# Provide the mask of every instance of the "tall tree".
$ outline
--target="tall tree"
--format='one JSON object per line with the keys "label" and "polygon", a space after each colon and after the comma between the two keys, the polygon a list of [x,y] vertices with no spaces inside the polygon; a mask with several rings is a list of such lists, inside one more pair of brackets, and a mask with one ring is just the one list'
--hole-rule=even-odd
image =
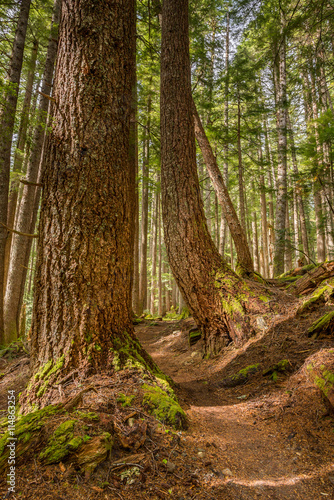
{"label": "tall tree", "polygon": [[[32,367],[34,371],[46,363],[57,363],[63,370],[54,372],[49,379],[49,391],[55,379],[78,367],[88,373],[111,369],[116,350],[120,349],[124,342],[134,342],[131,312],[131,275],[133,254],[135,193],[134,164],[130,156],[130,124],[135,64],[135,0],[110,0],[103,2],[92,0],[67,0],[63,5],[52,115],[53,126],[46,143],[43,181],[44,185],[40,224],[40,235],[35,285],[35,295],[32,330]],[[38,379],[33,379],[31,389],[22,403],[26,406],[33,401],[39,384]],[[39,399],[40,404],[46,404],[48,390],[44,399]]]}
{"label": "tall tree", "polygon": [[6,227],[7,223],[8,201],[10,166],[10,160],[12,140],[21,73],[25,43],[31,0],[22,0],[13,48],[11,61],[9,70],[8,85],[7,85],[4,105],[1,113],[0,120],[1,139],[0,140],[0,344],[4,341],[3,307],[5,266],[5,258],[7,231]]}
{"label": "tall tree", "polygon": [[165,0],[163,4],[162,19],[161,90],[161,145],[162,165],[161,170],[162,192],[162,207],[165,241],[171,268],[180,290],[198,325],[202,329],[207,351],[214,352],[233,340],[240,344],[254,332],[250,322],[250,318],[246,312],[256,308],[258,304],[257,299],[248,300],[248,285],[230,270],[216,248],[208,232],[200,192],[197,173],[194,125],[192,112],[188,27],[188,0]]}

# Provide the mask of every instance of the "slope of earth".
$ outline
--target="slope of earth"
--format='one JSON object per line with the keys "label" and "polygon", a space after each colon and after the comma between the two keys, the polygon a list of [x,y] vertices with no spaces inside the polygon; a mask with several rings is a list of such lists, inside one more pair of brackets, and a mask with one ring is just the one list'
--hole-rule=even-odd
{"label": "slope of earth", "polygon": [[[34,499],[93,499],[154,500],[159,499],[192,500],[198,499],[239,500],[254,499],[297,500],[334,499],[334,458],[333,419],[319,391],[306,380],[301,369],[307,357],[323,348],[333,347],[334,341],[330,335],[311,340],[307,335],[307,329],[313,321],[326,311],[327,305],[297,317],[298,300],[282,305],[281,314],[274,316],[261,335],[253,338],[241,350],[230,346],[218,357],[203,360],[201,340],[190,347],[187,332],[194,326],[191,319],[180,321],[144,321],[135,328],[137,336],[162,370],[174,380],[176,393],[188,417],[189,425],[186,431],[174,431],[146,413],[135,398],[127,406],[117,403],[117,394],[123,393],[126,397],[137,393],[138,375],[130,370],[111,379],[96,376],[89,384],[93,384],[97,391],[84,394],[76,412],[95,411],[100,417],[100,424],[121,425],[137,419],[145,422],[143,434],[139,433],[132,447],[116,446],[105,461],[91,474],[84,474],[69,460],[59,464],[43,465],[34,456],[16,468],[16,495],[9,495],[4,471],[1,478],[0,493],[7,498]],[[29,378],[28,355],[22,350],[12,353],[13,359],[1,357],[0,410],[6,414],[7,390],[22,391]],[[77,378],[64,389],[69,392],[81,382]],[[91,421],[92,434],[95,424]]]}

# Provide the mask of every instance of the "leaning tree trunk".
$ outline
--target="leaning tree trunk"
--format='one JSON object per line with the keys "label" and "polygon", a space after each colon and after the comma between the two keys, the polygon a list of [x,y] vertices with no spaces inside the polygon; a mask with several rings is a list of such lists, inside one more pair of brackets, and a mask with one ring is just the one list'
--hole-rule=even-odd
{"label": "leaning tree trunk", "polygon": [[[127,357],[127,351],[135,356],[131,309],[131,277],[134,236],[134,212],[135,202],[134,163],[130,157],[130,126],[133,74],[135,67],[135,0],[109,0],[105,2],[68,0],[63,5],[54,96],[55,104],[52,108],[53,126],[46,143],[40,228],[40,236],[36,275],[32,330],[32,366],[34,373],[48,362],[52,367],[45,394],[38,400],[40,405],[45,404],[54,382],[78,367],[84,374],[113,370],[113,361]],[[41,381],[36,377],[31,380],[31,390],[24,396],[23,405],[36,401],[36,392]],[[137,350],[145,357],[145,353],[136,342]]]}
{"label": "leaning tree trunk", "polygon": [[4,104],[0,118],[0,128],[1,132],[0,145],[0,343],[4,343],[3,306],[4,292],[5,259],[7,232],[6,225],[7,225],[8,197],[10,177],[10,160],[12,140],[18,96],[26,35],[30,8],[31,0],[22,0],[16,32],[13,47],[11,62],[9,70],[8,87],[5,97]]}
{"label": "leaning tree trunk", "polygon": [[250,274],[254,271],[252,258],[250,253],[245,231],[240,222],[231,200],[229,194],[218,166],[210,144],[208,140],[194,102],[192,102],[195,128],[195,135],[203,156],[212,184],[214,188],[223,212],[226,221],[230,230],[236,249],[238,261],[238,266],[242,274]]}
{"label": "leaning tree trunk", "polygon": [[233,340],[240,345],[255,331],[247,313],[257,308],[259,304],[256,294],[250,296],[249,290],[257,285],[246,282],[233,273],[222,258],[209,235],[202,203],[197,173],[194,125],[192,113],[188,26],[188,0],[165,0],[163,5],[161,72],[161,151],[162,209],[165,241],[170,265],[179,288],[198,325],[202,329],[206,350],[213,353]]}

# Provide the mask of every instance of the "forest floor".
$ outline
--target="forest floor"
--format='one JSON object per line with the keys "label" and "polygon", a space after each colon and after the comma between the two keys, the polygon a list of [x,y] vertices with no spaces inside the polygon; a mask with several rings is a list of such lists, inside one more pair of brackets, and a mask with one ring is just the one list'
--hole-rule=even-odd
{"label": "forest floor", "polygon": [[[91,476],[79,474],[68,462],[46,466],[33,459],[17,468],[17,480],[16,493],[9,498],[32,499],[128,499],[223,500],[269,499],[276,500],[317,500],[323,498],[334,499],[334,420],[319,392],[304,376],[303,366],[306,358],[323,348],[334,347],[333,336],[323,336],[317,339],[309,339],[306,332],[311,323],[329,309],[325,306],[299,316],[295,314],[300,301],[292,298],[281,307],[281,313],[271,317],[271,326],[240,349],[230,346],[219,356],[209,359],[203,359],[201,340],[190,347],[188,337],[191,319],[179,321],[145,321],[136,327],[136,333],[143,346],[151,355],[161,369],[174,380],[176,393],[188,419],[188,430],[175,432],[146,415],[148,429],[146,442],[134,449],[112,451],[111,455]],[[18,392],[23,389],[29,377],[28,357],[20,352],[14,360],[4,361],[5,374],[0,385],[0,409],[6,411],[8,389],[13,388]],[[232,376],[250,365],[259,365],[250,370],[243,384],[233,387]],[[130,389],[131,378],[118,381],[125,395]],[[0,493],[6,496],[7,486],[3,476]],[[127,410],[127,418],[136,413],[135,403]],[[274,365],[285,359],[282,371]]]}

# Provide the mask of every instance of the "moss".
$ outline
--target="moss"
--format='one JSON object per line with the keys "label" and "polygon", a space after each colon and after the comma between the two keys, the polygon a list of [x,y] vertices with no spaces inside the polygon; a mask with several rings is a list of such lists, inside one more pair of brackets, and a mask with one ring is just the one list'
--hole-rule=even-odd
{"label": "moss", "polygon": [[191,346],[198,342],[201,338],[202,335],[200,330],[192,330],[194,331],[190,331],[188,337],[190,347]]}
{"label": "moss", "polygon": [[94,412],[82,412],[78,410],[76,410],[75,415],[77,415],[79,418],[86,419],[93,421],[98,421],[100,418],[98,414]]}
{"label": "moss", "polygon": [[49,371],[52,367],[53,363],[52,360],[49,360],[41,369],[41,370],[36,373],[34,377],[35,379],[36,380],[43,379],[45,376]]}
{"label": "moss", "polygon": [[131,406],[132,402],[135,398],[135,395],[126,396],[125,394],[121,393],[120,393],[117,398],[117,402],[120,402],[123,407],[126,407]]}
{"label": "moss", "polygon": [[266,302],[270,301],[270,298],[264,295],[260,295],[259,298],[261,301],[266,303]]}
{"label": "moss", "polygon": [[[19,455],[19,446],[21,443],[25,445],[31,440],[32,436],[42,428],[47,420],[49,418],[57,413],[60,413],[63,409],[59,406],[52,405],[35,411],[23,416],[19,416],[15,426],[15,436],[18,442],[18,446],[17,450]],[[10,438],[8,430],[0,439],[0,451],[1,461],[7,460],[8,452],[3,453],[5,446]]]}
{"label": "moss", "polygon": [[175,429],[180,429],[186,427],[186,415],[174,397],[163,390],[159,387],[155,386],[150,386],[145,383],[142,387],[144,393],[143,400],[143,404],[147,406],[152,415],[162,422],[172,425]]}
{"label": "moss", "polygon": [[223,297],[222,299],[222,303],[223,309],[228,315],[233,316],[236,311],[242,315],[244,315],[244,311],[242,306],[238,300],[236,298],[229,296],[227,301]]}
{"label": "moss", "polygon": [[270,375],[271,375],[275,372],[284,372],[287,368],[290,363],[289,360],[285,359],[283,359],[276,364],[267,369],[266,368],[263,372],[263,376]]}
{"label": "moss", "polygon": [[69,454],[73,450],[78,448],[82,444],[83,440],[82,438],[74,437],[74,430],[76,422],[75,420],[67,420],[60,424],[55,430],[53,434],[48,441],[46,448],[40,453],[39,458],[48,464],[55,463],[59,462]]}
{"label": "moss", "polygon": [[310,298],[307,299],[298,309],[297,313],[301,313],[307,310],[311,307],[318,302],[323,299],[325,292],[329,290],[329,286],[326,286],[319,288],[314,292],[313,293]]}
{"label": "moss", "polygon": [[95,344],[94,347],[95,350],[99,352],[102,350],[101,346],[97,344]]}
{"label": "moss", "polygon": [[319,319],[315,321],[307,331],[309,336],[317,337],[320,333],[325,331],[326,329],[330,327],[330,323],[331,323],[334,317],[334,311],[332,311],[324,315]]}
{"label": "moss", "polygon": [[233,387],[244,384],[248,381],[250,375],[251,375],[257,372],[259,367],[259,362],[258,364],[250,365],[242,369],[237,373],[233,375],[222,380],[221,385],[225,387]]}
{"label": "moss", "polygon": [[49,383],[49,382],[47,379],[40,387],[38,390],[36,395],[38,398],[42,396],[46,391],[48,387]]}

